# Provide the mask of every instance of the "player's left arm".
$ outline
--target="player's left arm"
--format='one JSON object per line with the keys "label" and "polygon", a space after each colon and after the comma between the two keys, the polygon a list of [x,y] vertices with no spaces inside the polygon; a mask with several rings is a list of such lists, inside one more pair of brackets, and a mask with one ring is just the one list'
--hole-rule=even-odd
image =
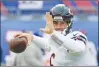
{"label": "player's left arm", "polygon": [[55,42],[60,46],[63,46],[67,49],[72,52],[81,52],[85,51],[85,49],[87,41],[87,37],[83,34],[82,33],[77,31],[78,32],[75,32],[71,33],[66,36],[64,36],[64,35],[59,33],[56,31],[54,31],[51,36],[51,39]]}

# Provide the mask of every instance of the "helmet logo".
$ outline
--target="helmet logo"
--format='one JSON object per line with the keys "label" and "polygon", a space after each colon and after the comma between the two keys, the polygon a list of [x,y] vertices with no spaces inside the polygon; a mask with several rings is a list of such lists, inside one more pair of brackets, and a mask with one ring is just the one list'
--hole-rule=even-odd
{"label": "helmet logo", "polygon": [[63,21],[63,20],[62,16],[54,16],[54,21]]}
{"label": "helmet logo", "polygon": [[73,11],[72,13],[71,9],[69,9],[69,13],[73,15]]}

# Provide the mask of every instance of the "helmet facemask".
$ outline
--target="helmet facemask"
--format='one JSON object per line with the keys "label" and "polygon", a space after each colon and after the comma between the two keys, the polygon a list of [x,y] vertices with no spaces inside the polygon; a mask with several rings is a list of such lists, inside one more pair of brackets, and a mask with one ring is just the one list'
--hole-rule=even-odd
{"label": "helmet facemask", "polygon": [[68,27],[67,27],[64,29],[65,33],[64,35],[66,35],[71,32],[72,24],[72,18],[68,17],[64,17],[63,20],[66,24],[67,22]]}
{"label": "helmet facemask", "polygon": [[64,22],[68,24],[68,26],[64,29],[65,31],[65,35],[69,33],[72,26],[72,20],[71,22],[72,17],[61,16],[57,15],[53,16],[55,15],[52,15],[53,19],[53,23],[57,22],[61,21],[59,22]]}

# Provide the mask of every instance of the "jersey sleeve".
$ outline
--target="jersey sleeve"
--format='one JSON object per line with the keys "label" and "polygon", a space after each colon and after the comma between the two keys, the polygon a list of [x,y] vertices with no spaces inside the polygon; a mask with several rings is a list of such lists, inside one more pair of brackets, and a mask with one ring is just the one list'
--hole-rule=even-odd
{"label": "jersey sleeve", "polygon": [[49,47],[48,44],[49,46],[49,42],[47,38],[39,37],[34,35],[33,38],[34,36],[34,40],[31,42],[33,42],[41,48],[47,50],[47,47]]}
{"label": "jersey sleeve", "polygon": [[87,39],[85,35],[78,31],[67,34],[69,35],[64,36],[64,35],[59,33],[56,31],[54,31],[51,35],[51,39],[55,42],[60,46],[63,46],[67,49],[72,52],[81,52],[85,50],[85,46],[86,46]]}
{"label": "jersey sleeve", "polygon": [[72,39],[76,41],[77,40],[78,41],[82,41],[86,46],[87,37],[82,33],[78,31],[76,31],[71,34],[71,39]]}

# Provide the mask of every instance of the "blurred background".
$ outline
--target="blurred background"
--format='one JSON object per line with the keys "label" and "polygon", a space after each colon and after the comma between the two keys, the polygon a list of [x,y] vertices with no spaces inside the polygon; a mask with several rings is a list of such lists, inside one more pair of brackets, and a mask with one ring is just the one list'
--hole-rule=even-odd
{"label": "blurred background", "polygon": [[[17,31],[29,31],[34,32],[32,33],[38,32],[39,28],[44,27],[45,25],[45,13],[51,9],[51,8],[57,4],[59,4],[63,3],[71,8],[74,14],[73,23],[73,30],[79,30],[86,34],[86,35],[90,41],[91,41],[95,44],[96,50],[98,47],[98,0],[48,0],[38,1],[40,0],[36,1],[36,0],[35,1],[29,0],[31,1],[22,0],[18,1],[20,0],[2,0],[0,1],[1,9],[1,14],[0,12],[1,16],[1,47],[3,52],[2,57],[2,64],[5,64],[5,56],[9,54],[9,49],[7,41],[9,40],[11,34],[16,32]],[[41,35],[43,34],[41,33],[40,33]]]}

